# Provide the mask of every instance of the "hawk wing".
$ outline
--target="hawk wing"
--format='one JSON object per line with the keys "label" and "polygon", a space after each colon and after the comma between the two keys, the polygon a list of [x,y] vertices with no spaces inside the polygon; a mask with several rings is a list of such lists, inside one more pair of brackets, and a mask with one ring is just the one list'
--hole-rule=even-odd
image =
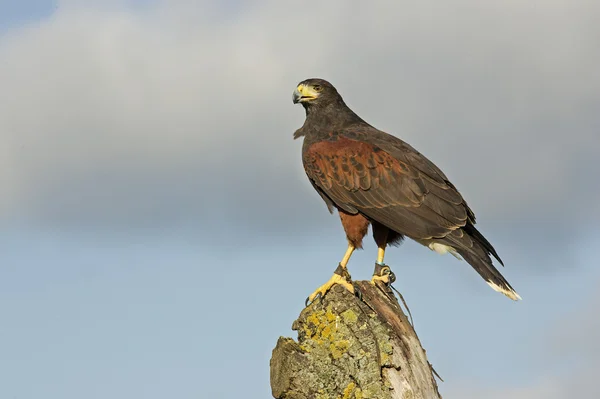
{"label": "hawk wing", "polygon": [[474,215],[460,194],[439,169],[418,152],[398,138],[380,140],[369,135],[369,141],[345,136],[339,136],[330,140],[317,142],[309,146],[303,154],[303,161],[306,173],[314,185],[337,206],[347,212],[354,214],[359,212],[397,232],[417,240],[423,240],[446,237],[453,231],[463,227],[468,223],[474,223]]}

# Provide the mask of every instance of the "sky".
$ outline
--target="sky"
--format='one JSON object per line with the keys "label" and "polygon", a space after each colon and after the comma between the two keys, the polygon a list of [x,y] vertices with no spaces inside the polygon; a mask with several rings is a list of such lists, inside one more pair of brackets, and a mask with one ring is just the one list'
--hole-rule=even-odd
{"label": "sky", "polygon": [[[596,159],[600,150],[600,46],[600,4],[582,0],[482,3],[474,0],[373,2],[333,1],[324,2],[139,0],[0,1],[0,245],[0,397],[20,399],[139,398],[269,398],[269,358],[279,336],[296,336],[291,327],[309,293],[329,278],[347,247],[338,216],[331,215],[304,175],[300,158],[301,142],[291,137],[304,120],[304,109],[291,103],[291,95],[298,82],[313,76],[332,81],[352,109],[371,124],[410,143],[441,167],[475,210],[479,226],[507,264],[501,271],[524,299],[516,303],[491,290],[467,264],[409,242],[387,252],[386,260],[398,277],[396,285],[409,303],[418,333],[432,363],[445,382],[439,384],[443,398],[545,398],[594,397],[600,395],[593,373],[600,368],[599,290],[600,188]],[[348,264],[354,279],[369,279],[377,252],[371,237]]]}

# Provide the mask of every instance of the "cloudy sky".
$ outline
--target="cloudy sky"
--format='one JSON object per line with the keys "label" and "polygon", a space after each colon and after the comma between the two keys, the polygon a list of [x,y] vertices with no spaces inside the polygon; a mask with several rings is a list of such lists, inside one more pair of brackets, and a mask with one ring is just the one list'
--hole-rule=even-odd
{"label": "cloudy sky", "polygon": [[[479,225],[507,263],[503,273],[525,300],[516,304],[491,290],[467,265],[451,257],[441,257],[411,242],[389,252],[386,259],[398,276],[397,286],[406,296],[431,362],[446,381],[439,386],[444,398],[561,398],[600,396],[594,371],[600,368],[599,265],[596,251],[600,242],[600,169],[595,162],[600,152],[600,3],[576,0],[481,2],[470,0],[439,2],[280,1],[92,0],[0,0],[0,297],[0,397],[20,399],[139,398],[270,398],[268,360],[279,335],[296,336],[290,329],[308,294],[329,277],[346,248],[338,216],[331,216],[304,176],[300,158],[301,141],[292,141],[292,134],[304,121],[304,111],[290,101],[295,84],[309,76],[330,79],[355,111],[376,127],[402,137],[438,164],[459,188],[478,216]],[[364,252],[357,253],[349,265],[354,278],[369,278],[377,248],[370,238]]]}

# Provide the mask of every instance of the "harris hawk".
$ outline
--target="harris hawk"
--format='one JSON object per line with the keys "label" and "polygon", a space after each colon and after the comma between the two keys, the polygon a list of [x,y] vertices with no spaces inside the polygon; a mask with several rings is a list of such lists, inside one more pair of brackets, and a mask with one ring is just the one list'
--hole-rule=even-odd
{"label": "harris hawk", "polygon": [[348,247],[333,276],[307,298],[307,303],[323,296],[334,284],[340,284],[350,291],[355,292],[346,266],[353,252],[361,248],[370,224],[378,251],[372,283],[379,280],[389,283],[391,271],[383,262],[386,246],[397,244],[408,237],[440,254],[449,253],[469,263],[493,289],[514,300],[522,299],[492,263],[492,256],[503,266],[502,261],[490,242],[475,228],[475,215],[457,189],[440,169],[422,154],[401,139],[372,127],[348,107],[334,86],[326,80],[313,78],[300,82],[293,93],[293,102],[302,104],[305,110],[306,118],[303,126],[294,133],[294,140],[303,136],[302,157],[304,169],[312,185],[326,203],[330,212],[337,208],[348,242]]}

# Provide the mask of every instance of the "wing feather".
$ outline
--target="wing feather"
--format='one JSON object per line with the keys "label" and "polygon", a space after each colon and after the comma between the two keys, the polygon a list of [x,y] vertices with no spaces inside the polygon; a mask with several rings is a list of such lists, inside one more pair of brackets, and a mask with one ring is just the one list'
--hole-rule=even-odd
{"label": "wing feather", "polygon": [[[347,211],[360,212],[399,233],[418,239],[446,237],[449,233],[466,225],[471,213],[461,195],[447,180],[441,171],[417,152],[401,145],[392,146],[388,143],[379,147],[371,140],[361,140],[340,136],[335,139],[315,143],[309,146],[304,153],[303,160],[306,172],[311,181],[337,206]],[[399,143],[409,146],[398,139]]]}

